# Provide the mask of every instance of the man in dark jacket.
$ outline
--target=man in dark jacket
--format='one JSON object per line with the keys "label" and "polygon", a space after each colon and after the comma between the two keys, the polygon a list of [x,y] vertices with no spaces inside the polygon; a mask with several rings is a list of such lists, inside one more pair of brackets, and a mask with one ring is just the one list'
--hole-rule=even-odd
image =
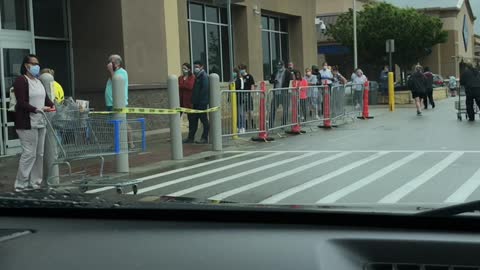
{"label": "man in dark jacket", "polygon": [[420,116],[422,115],[421,107],[422,103],[422,101],[425,97],[426,93],[427,81],[424,74],[423,73],[423,68],[419,65],[418,64],[415,68],[415,72],[411,75],[409,81],[408,80],[408,85],[412,92],[412,95],[415,100],[417,111],[417,115]]}
{"label": "man in dark jacket", "polygon": [[379,84],[381,91],[382,94],[387,95],[388,95],[388,78],[389,68],[386,64],[380,74],[379,79]]}
{"label": "man in dark jacket", "polygon": [[[269,127],[271,128],[275,127],[275,118],[276,112],[279,106],[282,105],[283,115],[282,122],[282,126],[286,125],[288,119],[290,99],[288,93],[288,89],[281,90],[273,90],[273,99],[271,103],[271,106],[269,122]],[[284,61],[280,61],[277,65],[277,71],[271,75],[270,82],[273,86],[274,89],[289,88],[291,79],[293,81],[292,73],[285,69]]]}
{"label": "man in dark jacket", "polygon": [[426,95],[423,101],[424,103],[424,108],[427,109],[428,109],[429,102],[433,109],[435,108],[435,103],[433,97],[433,74],[430,70],[429,67],[425,67],[424,72],[425,70],[424,74],[427,82],[426,83]]}
{"label": "man in dark jacket", "polygon": [[[197,60],[194,64],[194,72],[196,79],[192,93],[192,103],[193,109],[198,110],[204,110],[208,109],[209,105],[209,78],[207,73],[205,72],[203,63]],[[196,133],[198,129],[198,121],[201,120],[203,127],[203,133],[200,141],[195,142],[203,145],[208,143],[209,127],[210,129],[207,113],[202,113],[200,114],[191,114],[191,119],[189,119],[189,131],[188,138],[184,140],[184,143],[193,143],[195,138]]]}
{"label": "man in dark jacket", "polygon": [[470,65],[468,65],[466,70],[461,76],[460,80],[460,84],[465,87],[466,93],[466,104],[467,114],[470,121],[475,121],[475,117],[474,102],[475,100],[476,105],[480,107],[480,73],[478,68],[474,68]]}

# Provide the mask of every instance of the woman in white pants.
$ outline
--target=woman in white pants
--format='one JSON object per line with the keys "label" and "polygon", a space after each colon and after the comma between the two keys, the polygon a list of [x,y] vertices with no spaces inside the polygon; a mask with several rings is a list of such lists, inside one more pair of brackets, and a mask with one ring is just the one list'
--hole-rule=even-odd
{"label": "woman in white pants", "polygon": [[53,102],[49,99],[45,89],[38,77],[40,73],[40,67],[38,59],[35,55],[29,55],[24,58],[21,68],[21,75],[14,81],[14,90],[17,101],[15,109],[15,127],[21,143],[22,149],[22,154],[19,163],[18,171],[15,183],[15,191],[22,191],[41,188],[43,177],[43,161],[44,147],[46,132],[46,123],[41,111],[48,112],[52,111],[54,107]]}

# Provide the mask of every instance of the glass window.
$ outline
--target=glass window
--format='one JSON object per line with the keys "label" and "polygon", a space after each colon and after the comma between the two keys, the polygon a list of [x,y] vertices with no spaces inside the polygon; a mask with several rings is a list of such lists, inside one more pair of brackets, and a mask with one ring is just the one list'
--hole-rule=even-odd
{"label": "glass window", "polygon": [[26,0],[0,0],[0,11],[1,23],[2,29],[15,30],[29,30],[28,15],[28,6]]}
{"label": "glass window", "polygon": [[211,73],[221,74],[221,54],[220,49],[219,30],[219,26],[215,25],[209,25],[207,26],[208,54],[208,72]]}
{"label": "glass window", "polygon": [[232,68],[232,63],[230,63],[229,54],[230,48],[229,50],[228,33],[228,27],[222,25],[221,30],[221,36],[222,40],[221,41],[223,60],[223,81],[230,81],[231,79],[231,75],[233,67]]}
{"label": "glass window", "polygon": [[269,33],[263,30],[262,35],[263,55],[263,59],[264,79],[268,80],[272,71],[272,69],[270,57],[270,52]]}
{"label": "glass window", "polygon": [[207,6],[206,9],[206,18],[208,22],[213,22],[218,23],[218,8],[212,7]]}
{"label": "glass window", "polygon": [[269,28],[268,21],[269,23],[268,17],[264,16],[262,16],[262,29],[269,29]]}
{"label": "glass window", "polygon": [[71,85],[71,78],[70,63],[69,42],[65,41],[49,40],[41,40],[36,39],[36,54],[39,56],[42,69],[43,68],[52,68],[55,72],[55,79],[63,88],[66,96],[72,96]]}
{"label": "glass window", "polygon": [[288,63],[290,61],[289,54],[289,42],[288,35],[284,34],[282,34],[280,35],[281,41],[281,60],[282,60],[286,63]]}
{"label": "glass window", "polygon": [[66,4],[65,0],[34,0],[33,3],[34,17],[34,25],[35,35],[38,36],[66,38],[67,34],[66,25],[67,27],[66,18]]}
{"label": "glass window", "polygon": [[204,20],[204,16],[203,5],[197,4],[190,4],[190,19],[203,21]]}
{"label": "glass window", "polygon": [[263,57],[264,79],[268,79],[275,69],[277,63],[281,60],[287,63],[289,60],[289,45],[288,32],[286,31],[288,28],[287,20],[268,16],[262,16],[262,35]]}
{"label": "glass window", "polygon": [[227,9],[225,8],[220,8],[221,23],[226,24],[228,24],[228,18]]}
{"label": "glass window", "polygon": [[198,60],[203,62],[201,63],[206,63],[206,58],[205,37],[205,31],[204,24],[201,23],[191,22],[191,46],[192,62],[196,61]]}

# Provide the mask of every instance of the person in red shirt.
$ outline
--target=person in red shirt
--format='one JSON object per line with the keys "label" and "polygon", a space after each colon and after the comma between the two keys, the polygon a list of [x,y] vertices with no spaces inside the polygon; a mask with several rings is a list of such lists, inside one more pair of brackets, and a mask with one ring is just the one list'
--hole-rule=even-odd
{"label": "person in red shirt", "polygon": [[[180,106],[183,108],[193,108],[192,101],[192,97],[193,89],[195,82],[196,79],[195,74],[194,76],[192,72],[191,65],[188,63],[184,63],[182,66],[182,74],[178,79],[179,86],[180,102]],[[191,119],[192,115],[191,114],[187,114],[188,120],[190,125],[192,121]]]}
{"label": "person in red shirt", "polygon": [[308,89],[309,85],[307,80],[303,78],[301,73],[298,69],[294,71],[295,79],[293,82],[293,86],[294,88],[298,88],[300,101],[301,118],[303,122],[307,117],[307,107]]}

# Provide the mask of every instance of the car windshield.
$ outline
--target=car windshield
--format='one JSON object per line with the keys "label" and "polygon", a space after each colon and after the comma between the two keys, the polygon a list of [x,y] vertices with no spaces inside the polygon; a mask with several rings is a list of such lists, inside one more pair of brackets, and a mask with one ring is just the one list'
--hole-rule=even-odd
{"label": "car windshield", "polygon": [[287,0],[214,0],[143,1],[0,0],[0,204],[18,207],[108,207],[114,206],[151,207],[179,202],[206,205],[225,203],[236,206],[336,209],[347,211],[417,212],[480,200],[480,125],[478,116],[480,101],[480,31],[479,22],[480,0],[421,1],[411,0],[305,0],[294,2]]}

